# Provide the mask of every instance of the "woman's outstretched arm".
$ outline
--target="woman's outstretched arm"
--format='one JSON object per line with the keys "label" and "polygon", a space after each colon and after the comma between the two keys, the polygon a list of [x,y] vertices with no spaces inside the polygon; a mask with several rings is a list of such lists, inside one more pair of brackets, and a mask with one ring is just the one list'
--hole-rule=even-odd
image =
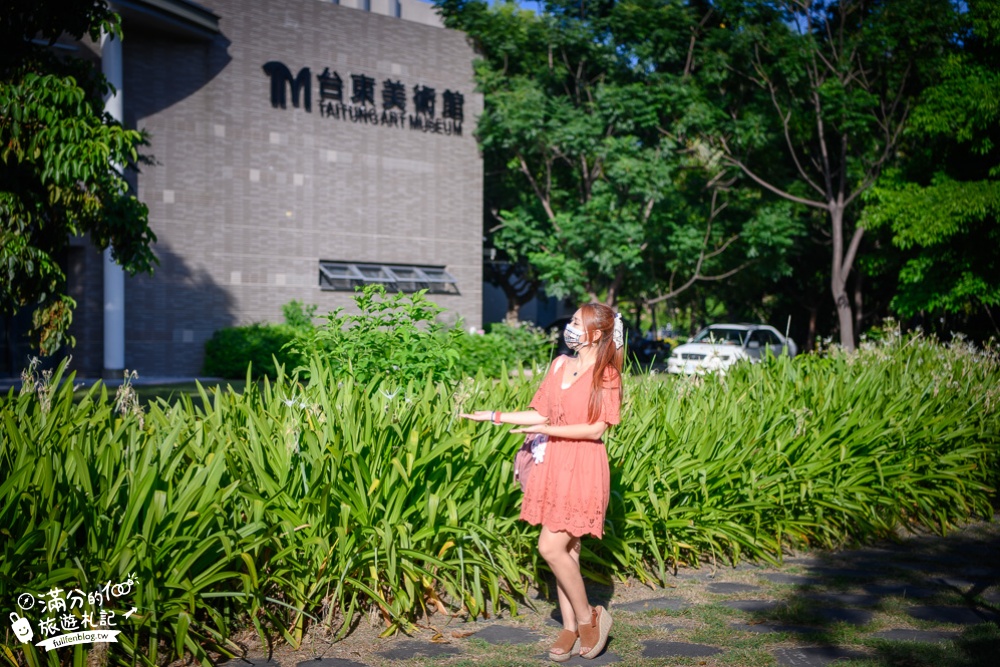
{"label": "woman's outstretched arm", "polygon": [[554,426],[546,424],[528,425],[524,428],[512,429],[511,433],[540,433],[548,436],[576,440],[600,440],[608,426],[606,422],[599,420],[592,424],[586,423]]}
{"label": "woman's outstretched arm", "polygon": [[547,423],[547,418],[536,411],[532,410],[512,412],[490,411],[476,411],[472,413],[460,413],[459,416],[476,421],[496,421],[495,417],[499,416],[499,423],[503,423],[526,426],[535,426]]}

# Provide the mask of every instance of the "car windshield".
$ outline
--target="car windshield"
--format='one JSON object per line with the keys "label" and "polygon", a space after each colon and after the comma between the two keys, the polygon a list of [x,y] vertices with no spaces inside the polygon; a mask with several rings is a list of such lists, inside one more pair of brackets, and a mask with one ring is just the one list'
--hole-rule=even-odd
{"label": "car windshield", "polygon": [[742,346],[745,338],[749,332],[741,329],[719,328],[709,328],[699,332],[691,342],[698,343],[713,343],[721,344],[738,345]]}

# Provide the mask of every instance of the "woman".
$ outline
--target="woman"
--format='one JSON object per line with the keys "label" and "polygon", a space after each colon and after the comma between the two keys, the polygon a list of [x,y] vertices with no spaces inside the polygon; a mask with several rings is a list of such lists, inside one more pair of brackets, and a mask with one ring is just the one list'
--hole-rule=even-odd
{"label": "woman", "polygon": [[540,553],[556,577],[558,597],[564,629],[548,652],[551,659],[560,662],[568,660],[578,639],[582,658],[595,658],[605,646],[613,619],[602,606],[590,607],[579,565],[581,537],[588,534],[602,538],[605,514],[611,492],[607,451],[601,439],[609,425],[619,423],[623,335],[621,318],[603,304],[587,304],[578,309],[563,334],[568,347],[577,354],[573,357],[561,356],[555,359],[531,402],[531,410],[518,412],[479,411],[461,416],[478,421],[492,420],[496,424],[507,423],[522,426],[513,433],[538,433],[548,436],[542,462],[536,465],[527,480],[520,518],[542,527],[538,545]]}

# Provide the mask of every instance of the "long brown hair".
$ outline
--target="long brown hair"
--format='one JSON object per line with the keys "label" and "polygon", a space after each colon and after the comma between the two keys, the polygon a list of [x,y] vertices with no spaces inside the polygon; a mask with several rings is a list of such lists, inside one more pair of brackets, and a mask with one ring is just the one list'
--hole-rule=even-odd
{"label": "long brown hair", "polygon": [[[606,369],[610,367],[620,380],[623,364],[623,350],[615,346],[613,334],[616,315],[610,307],[600,303],[591,303],[580,307],[581,322],[584,330],[590,339],[593,331],[601,331],[601,337],[593,344],[596,348],[596,361],[594,369],[588,412],[588,421],[593,424],[600,416],[606,380]],[[619,402],[622,397],[622,386],[619,380],[618,386]]]}

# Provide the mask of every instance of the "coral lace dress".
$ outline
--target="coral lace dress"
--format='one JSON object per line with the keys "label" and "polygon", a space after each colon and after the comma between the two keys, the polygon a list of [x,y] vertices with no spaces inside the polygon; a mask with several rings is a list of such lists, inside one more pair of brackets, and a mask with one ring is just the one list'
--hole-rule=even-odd
{"label": "coral lace dress", "polygon": [[[542,464],[536,465],[528,479],[522,503],[520,518],[532,524],[540,524],[553,532],[564,531],[578,537],[589,534],[599,538],[603,535],[604,519],[610,496],[610,478],[607,451],[602,440],[577,440],[549,437]],[[549,424],[558,426],[589,423],[588,411],[594,366],[575,378],[566,372],[568,357],[563,356],[561,364],[553,362],[529,406],[549,419]],[[617,370],[606,368],[602,396],[602,408],[598,420],[612,425],[620,422],[619,388],[621,380]]]}

